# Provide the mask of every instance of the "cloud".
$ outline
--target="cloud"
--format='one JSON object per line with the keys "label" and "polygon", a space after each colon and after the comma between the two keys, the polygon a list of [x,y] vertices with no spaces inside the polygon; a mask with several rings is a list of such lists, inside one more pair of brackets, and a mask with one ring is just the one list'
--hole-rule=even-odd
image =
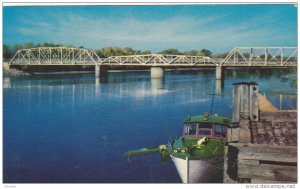
{"label": "cloud", "polygon": [[[138,49],[148,49],[158,51],[168,48],[177,48],[180,50],[186,50],[206,48],[212,49],[214,48],[218,49],[227,48],[227,51],[234,46],[247,46],[271,43],[275,36],[280,37],[280,30],[276,29],[271,30],[262,23],[253,18],[247,23],[232,24],[230,25],[220,24],[227,15],[216,15],[204,17],[179,16],[158,20],[150,19],[146,20],[135,17],[113,18],[108,17],[104,18],[95,18],[90,15],[81,15],[73,12],[54,14],[46,19],[40,18],[33,22],[24,21],[23,27],[19,28],[19,33],[26,36],[37,37],[46,41],[51,41],[61,43],[72,44],[76,46],[83,45],[89,48],[101,48],[105,46],[127,46]],[[274,19],[272,16],[268,19]]]}
{"label": "cloud", "polygon": [[96,41],[99,45],[104,42],[104,43],[114,45],[131,45],[144,43],[146,48],[148,43],[152,46],[162,44],[169,45],[199,41],[205,37],[200,34],[202,28],[219,18],[217,16],[206,18],[201,20],[191,17],[177,17],[161,20],[150,20],[146,21],[135,18],[108,19],[98,18],[94,19],[76,14],[68,14],[60,17],[60,19],[50,18],[48,22],[44,20],[38,21],[31,23],[26,23],[18,30],[21,34],[29,36],[38,36],[50,39],[58,39],[64,41],[79,41],[94,46]]}
{"label": "cloud", "polygon": [[37,34],[36,30],[29,28],[19,28],[19,33],[20,33],[24,35],[28,35],[33,36],[37,35]]}

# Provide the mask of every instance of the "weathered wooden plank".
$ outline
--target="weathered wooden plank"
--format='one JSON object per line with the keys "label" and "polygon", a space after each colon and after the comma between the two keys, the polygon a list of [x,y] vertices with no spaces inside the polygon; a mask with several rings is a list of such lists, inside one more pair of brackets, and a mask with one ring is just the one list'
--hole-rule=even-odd
{"label": "weathered wooden plank", "polygon": [[280,145],[287,146],[287,145],[291,146],[295,146],[296,145],[297,131],[297,123],[288,121],[286,122],[282,122],[270,121],[262,120],[264,121],[255,122],[251,122],[251,128],[253,140],[253,142],[259,144]]}
{"label": "weathered wooden plank", "polygon": [[241,96],[240,98],[240,88],[239,86],[241,85],[233,85],[233,89],[232,94],[233,94],[232,101],[232,122],[239,122],[240,110],[240,102],[241,104],[240,100]]}
{"label": "weathered wooden plank", "polygon": [[265,153],[259,152],[261,153],[256,153],[248,152],[243,150],[243,151],[240,150],[238,155],[238,159],[241,160],[258,160],[275,162],[292,163],[297,163],[297,154],[283,153]]}
{"label": "weathered wooden plank", "polygon": [[291,166],[271,165],[258,165],[260,166],[252,165],[245,165],[241,164],[240,166],[239,164],[238,174],[238,178],[242,178],[261,179],[273,180],[282,181],[289,181],[296,182],[297,180],[297,167],[295,166]]}
{"label": "weathered wooden plank", "polygon": [[250,125],[249,114],[247,113],[241,113],[240,116],[240,121],[239,125],[240,129],[239,134],[239,142],[244,143],[245,143],[251,142],[251,136]]}
{"label": "weathered wooden plank", "polygon": [[265,138],[265,142],[268,144],[272,145],[276,144],[274,132],[273,134],[272,123],[273,122],[265,122],[265,124],[263,124],[265,131],[266,135]]}
{"label": "weathered wooden plank", "polygon": [[285,181],[281,181],[273,180],[259,179],[251,179],[251,183],[258,184],[264,184],[269,183],[267,184],[272,183],[295,183],[297,182]]}
{"label": "weathered wooden plank", "polygon": [[259,160],[255,160],[251,159],[252,160],[246,159],[240,159],[239,157],[238,162],[238,164],[253,165],[259,165]]}
{"label": "weathered wooden plank", "polygon": [[297,112],[284,112],[280,111],[274,112],[262,112],[261,110],[260,115],[260,120],[265,120],[281,122],[289,121],[293,122],[297,122]]}
{"label": "weathered wooden plank", "polygon": [[252,127],[256,127],[256,134],[255,136],[253,132],[252,135],[253,139],[253,143],[255,140],[255,143],[261,144],[265,144],[263,143],[267,144],[266,137],[267,137],[266,134],[264,124],[263,122],[251,122],[251,125],[256,125]]}
{"label": "weathered wooden plank", "polygon": [[235,147],[239,150],[242,151],[244,150],[249,152],[260,153],[262,152],[267,153],[279,153],[277,152],[284,153],[290,153],[297,154],[297,146],[278,146],[261,144],[257,144],[247,143],[248,144],[242,143],[231,143],[228,145]]}
{"label": "weathered wooden plank", "polygon": [[232,129],[228,129],[227,141],[230,142],[235,142],[239,141],[239,132],[240,128],[230,128]]}
{"label": "weathered wooden plank", "polygon": [[259,101],[258,97],[259,93],[259,86],[254,84],[253,84],[249,86],[249,93],[250,97],[249,95],[250,100],[249,104],[250,112],[250,117],[251,121],[258,121],[259,119]]}
{"label": "weathered wooden plank", "polygon": [[258,135],[257,124],[259,122],[251,122],[251,138],[253,143],[257,143],[257,133]]}
{"label": "weathered wooden plank", "polygon": [[[225,155],[224,159],[224,163],[223,178],[223,183],[236,183],[236,180],[234,180],[231,178],[230,177],[227,172],[228,168],[228,156]],[[224,152],[226,155],[228,151],[228,147],[226,145],[224,148]]]}
{"label": "weathered wooden plank", "polygon": [[250,133],[251,134],[249,129],[241,128],[240,127],[239,134],[239,142],[243,143],[247,143],[251,142],[251,137]]}
{"label": "weathered wooden plank", "polygon": [[287,140],[287,145],[294,146],[298,145],[297,144],[297,124],[293,122],[285,122],[285,127],[287,130],[287,132],[285,133]]}
{"label": "weathered wooden plank", "polygon": [[237,164],[238,166],[237,159],[238,150],[237,148],[232,146],[228,146],[228,150],[226,156],[227,154],[227,167],[224,167],[225,171],[229,178],[233,180],[237,180],[237,168],[238,170]]}
{"label": "weathered wooden plank", "polygon": [[285,135],[287,131],[285,127],[284,129],[285,125],[285,124],[281,122],[273,122],[273,128],[275,135],[278,140],[278,143],[276,144],[281,145],[287,145],[287,143],[288,143]]}
{"label": "weathered wooden plank", "polygon": [[249,116],[250,114],[249,109],[250,111],[249,104],[250,100],[249,99],[249,85],[247,85],[243,84],[245,85],[240,85],[241,91],[241,97],[240,95],[241,101],[241,106],[240,113],[248,114],[246,115]]}

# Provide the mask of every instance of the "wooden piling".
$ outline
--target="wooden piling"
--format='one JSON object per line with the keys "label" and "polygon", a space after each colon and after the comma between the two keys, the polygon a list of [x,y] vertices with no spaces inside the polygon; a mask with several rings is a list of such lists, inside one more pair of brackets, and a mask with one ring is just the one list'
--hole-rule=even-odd
{"label": "wooden piling", "polygon": [[253,82],[239,82],[241,83],[237,83],[233,84],[233,90],[232,94],[233,94],[232,102],[233,106],[232,115],[232,122],[239,122],[240,120],[240,113],[244,114],[244,116],[248,115],[251,121],[258,121],[259,115],[258,101],[259,87],[257,83]]}

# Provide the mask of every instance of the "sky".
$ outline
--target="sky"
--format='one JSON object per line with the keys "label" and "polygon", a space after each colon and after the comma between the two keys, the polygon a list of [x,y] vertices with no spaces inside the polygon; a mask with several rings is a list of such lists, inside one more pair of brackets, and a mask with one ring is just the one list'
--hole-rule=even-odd
{"label": "sky", "polygon": [[248,5],[170,5],[148,6],[3,6],[3,43],[8,45],[21,44],[29,42],[38,43],[49,42],[72,45],[77,47],[82,46],[93,49],[99,49],[109,46],[129,47],[140,50],[150,50],[154,53],[170,48],[175,48],[181,51],[188,51],[194,49],[199,50],[205,48],[210,50],[214,53],[221,53],[226,52],[235,47],[242,46],[297,46],[297,7],[291,4],[272,4]]}

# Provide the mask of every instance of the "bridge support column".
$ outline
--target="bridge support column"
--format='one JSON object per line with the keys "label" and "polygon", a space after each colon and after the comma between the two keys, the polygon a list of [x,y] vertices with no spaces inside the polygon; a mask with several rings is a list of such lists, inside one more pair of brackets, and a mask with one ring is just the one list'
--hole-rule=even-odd
{"label": "bridge support column", "polygon": [[95,65],[95,77],[107,77],[108,67],[103,65]]}
{"label": "bridge support column", "polygon": [[215,92],[220,95],[223,93],[224,87],[224,80],[218,79],[216,79],[215,82]]}
{"label": "bridge support column", "polygon": [[3,70],[9,70],[10,68],[10,64],[9,66],[8,62],[3,62]]}
{"label": "bridge support column", "polygon": [[217,66],[216,69],[216,79],[218,80],[222,80],[223,78],[223,70],[222,66]]}
{"label": "bridge support column", "polygon": [[161,67],[151,67],[151,78],[164,78],[164,69]]}

